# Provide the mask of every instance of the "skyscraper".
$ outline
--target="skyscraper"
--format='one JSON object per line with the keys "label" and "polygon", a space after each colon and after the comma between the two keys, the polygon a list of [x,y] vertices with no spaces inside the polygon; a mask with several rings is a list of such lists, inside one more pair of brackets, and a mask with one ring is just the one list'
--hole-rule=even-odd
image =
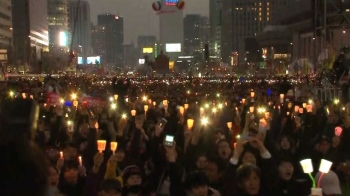
{"label": "skyscraper", "polygon": [[83,61],[84,65],[86,63],[86,59],[91,53],[91,29],[90,10],[90,6],[88,2],[83,0],[81,0],[79,4],[77,0],[71,0],[69,3],[69,22],[70,20],[69,26],[71,37],[72,35],[73,48],[78,54],[79,56],[83,57]]}
{"label": "skyscraper", "polygon": [[179,10],[176,6],[176,2],[179,0],[160,0],[163,5],[161,11],[164,12],[159,15],[160,23],[160,48],[159,50],[164,52],[170,59],[172,61],[176,60],[178,56],[182,55],[183,51],[183,14],[183,10]]}
{"label": "skyscraper", "polygon": [[56,51],[60,51],[61,49],[68,50],[69,46],[69,25],[68,8],[68,4],[67,0],[48,0],[47,3],[48,8],[47,9],[48,13],[49,31],[49,42],[50,50]]}
{"label": "skyscraper", "polygon": [[189,14],[184,17],[183,21],[184,25],[184,55],[192,55],[197,56],[201,54],[201,42],[200,38],[201,24],[201,16],[198,14]]}
{"label": "skyscraper", "polygon": [[1,17],[0,24],[0,61],[8,61],[9,57],[10,50],[12,45],[12,20],[11,5],[11,1],[7,0],[0,0],[0,5],[1,3],[0,10],[0,19]]}
{"label": "skyscraper", "polygon": [[101,57],[103,59],[101,59],[103,63],[110,63],[114,65],[121,66],[123,65],[123,55],[124,33],[124,28],[123,17],[117,15],[111,14],[105,14],[101,15],[98,15],[98,26],[102,27],[104,31],[105,35],[105,40],[103,40],[105,47],[105,55]]}
{"label": "skyscraper", "polygon": [[223,0],[222,14],[222,18],[221,22],[226,23],[223,26],[222,32],[226,34],[221,41],[226,46],[223,46],[222,57],[224,62],[228,62],[231,57],[227,55],[234,53],[238,55],[240,64],[244,63],[246,53],[245,48],[249,46],[245,46],[245,39],[250,38],[255,38],[256,35],[264,29],[267,25],[271,24],[271,13],[275,10],[279,8],[279,6],[285,5],[289,1],[296,1],[294,0],[234,0],[236,1]]}
{"label": "skyscraper", "polygon": [[221,55],[221,24],[222,0],[209,0],[209,7],[210,27],[210,37],[211,35],[210,41],[209,48],[211,56],[215,56],[216,58],[214,59],[219,60]]}
{"label": "skyscraper", "polygon": [[205,47],[205,44],[208,44],[210,39],[210,27],[209,18],[206,16],[201,16],[200,21],[200,37],[201,47],[201,51],[204,51]]}
{"label": "skyscraper", "polygon": [[106,38],[105,27],[95,25],[97,26],[93,26],[91,33],[91,38],[92,54],[95,56],[100,56],[104,57],[106,54]]}
{"label": "skyscraper", "polygon": [[13,56],[15,61],[21,64],[36,65],[36,61],[41,59],[42,51],[47,51],[49,43],[48,38],[48,31],[47,8],[47,0],[37,0],[33,1],[27,0],[20,1],[12,1],[12,8],[13,34],[14,39],[13,42],[13,49],[14,53]]}

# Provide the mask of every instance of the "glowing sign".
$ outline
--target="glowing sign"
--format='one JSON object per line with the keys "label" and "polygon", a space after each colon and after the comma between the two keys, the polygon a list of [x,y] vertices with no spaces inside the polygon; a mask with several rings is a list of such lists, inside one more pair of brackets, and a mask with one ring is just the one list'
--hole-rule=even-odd
{"label": "glowing sign", "polygon": [[139,64],[141,65],[145,64],[145,59],[139,59]]}
{"label": "glowing sign", "polygon": [[169,61],[169,68],[170,70],[174,69],[174,63],[175,65],[174,61]]}
{"label": "glowing sign", "polygon": [[83,60],[83,58],[82,57],[78,57],[78,64],[80,64],[80,65],[84,63]]}
{"label": "glowing sign", "polygon": [[153,48],[147,47],[149,48],[143,48],[143,54],[147,54],[145,53],[152,54],[153,52]]}
{"label": "glowing sign", "polygon": [[181,43],[167,43],[166,46],[166,52],[181,52]]}
{"label": "glowing sign", "polygon": [[93,56],[91,57],[87,57],[87,64],[91,64],[95,65],[96,64],[100,64],[101,62],[100,56]]}
{"label": "glowing sign", "polygon": [[176,6],[176,4],[177,4],[179,0],[165,0],[164,3],[164,5],[169,6]]}
{"label": "glowing sign", "polygon": [[66,32],[60,32],[59,35],[59,42],[60,46],[67,46],[68,42],[68,36]]}

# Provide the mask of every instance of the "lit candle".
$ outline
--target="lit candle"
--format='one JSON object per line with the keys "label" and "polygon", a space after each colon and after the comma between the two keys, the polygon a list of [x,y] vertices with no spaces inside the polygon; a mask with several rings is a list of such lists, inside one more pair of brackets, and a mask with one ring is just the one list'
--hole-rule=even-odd
{"label": "lit candle", "polygon": [[114,156],[116,150],[117,150],[118,143],[116,142],[111,142],[110,146],[111,150],[113,153]]}
{"label": "lit candle", "polygon": [[184,109],[187,110],[189,106],[188,104],[184,104]]}
{"label": "lit candle", "polygon": [[82,166],[82,158],[83,157],[79,156],[79,165]]}
{"label": "lit candle", "polygon": [[136,116],[136,110],[131,110],[131,114],[132,116]]}
{"label": "lit candle", "polygon": [[184,113],[184,107],[182,106],[180,106],[179,109],[180,114],[183,115]]}
{"label": "lit candle", "polygon": [[227,122],[227,125],[229,129],[232,129],[232,122]]}
{"label": "lit candle", "polygon": [[192,129],[194,123],[194,119],[188,119],[187,122],[188,129]]}
{"label": "lit candle", "polygon": [[280,102],[283,103],[284,101],[284,94],[280,94]]}
{"label": "lit candle", "polygon": [[63,153],[64,152],[60,151],[60,158],[63,158]]}

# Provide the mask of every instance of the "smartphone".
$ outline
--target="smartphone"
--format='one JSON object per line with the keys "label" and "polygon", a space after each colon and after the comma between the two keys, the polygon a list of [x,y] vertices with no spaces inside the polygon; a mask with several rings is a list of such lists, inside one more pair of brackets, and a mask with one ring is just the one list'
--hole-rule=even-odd
{"label": "smartphone", "polygon": [[167,122],[168,121],[164,118],[162,118],[158,123],[158,125],[157,125],[159,128],[163,130]]}
{"label": "smartphone", "polygon": [[170,135],[166,135],[165,140],[165,144],[166,146],[170,146],[170,147],[174,145],[174,136]]}

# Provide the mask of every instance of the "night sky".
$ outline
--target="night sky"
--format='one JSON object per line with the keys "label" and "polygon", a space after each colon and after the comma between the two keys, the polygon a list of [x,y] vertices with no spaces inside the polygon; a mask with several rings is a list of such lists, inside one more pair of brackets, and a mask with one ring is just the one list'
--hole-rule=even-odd
{"label": "night sky", "polygon": [[[98,14],[105,13],[118,14],[124,17],[124,41],[126,44],[132,41],[136,44],[136,40],[138,35],[145,35],[149,34],[159,36],[159,22],[158,18],[156,14],[152,9],[151,5],[156,0],[86,0],[90,3],[91,15],[91,19],[94,24],[96,24]],[[185,0],[186,6],[183,14],[200,14],[208,16],[209,10],[209,0]]]}

